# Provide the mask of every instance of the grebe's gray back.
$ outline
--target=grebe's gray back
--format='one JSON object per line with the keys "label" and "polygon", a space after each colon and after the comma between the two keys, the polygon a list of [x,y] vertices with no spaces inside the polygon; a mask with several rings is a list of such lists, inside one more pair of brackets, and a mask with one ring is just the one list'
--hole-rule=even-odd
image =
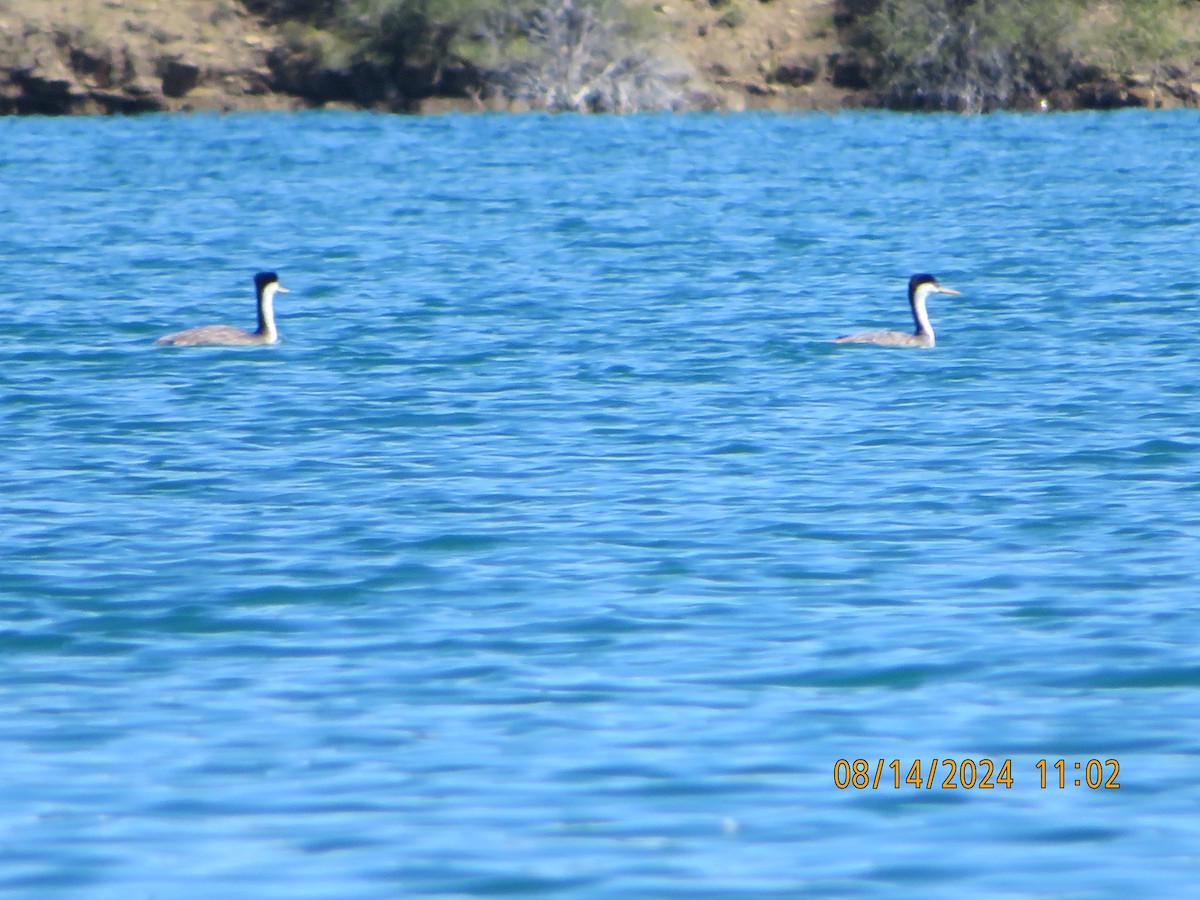
{"label": "grebe's gray back", "polygon": [[888,346],[915,347],[933,347],[935,343],[935,336],[926,308],[926,300],[930,293],[940,293],[958,295],[959,291],[941,285],[933,275],[921,273],[913,275],[909,282],[908,294],[916,329],[913,333],[897,331],[873,331],[837,337],[835,343],[870,343]]}
{"label": "grebe's gray back", "polygon": [[276,292],[289,292],[279,282],[276,272],[259,272],[254,279],[257,297],[258,317],[258,328],[253,333],[231,325],[208,325],[191,328],[159,338],[155,343],[162,345],[192,346],[201,345],[217,345],[238,346],[272,344],[279,341],[274,319],[273,300]]}

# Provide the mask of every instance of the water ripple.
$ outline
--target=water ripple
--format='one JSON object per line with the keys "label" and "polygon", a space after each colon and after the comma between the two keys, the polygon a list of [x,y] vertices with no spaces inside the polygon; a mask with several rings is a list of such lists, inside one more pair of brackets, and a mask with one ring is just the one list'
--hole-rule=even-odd
{"label": "water ripple", "polygon": [[[344,113],[3,121],[7,164],[21,167],[5,193],[0,535],[0,682],[6,689],[0,886],[7,894],[182,895],[225,888],[277,896],[391,896],[414,893],[693,896],[744,894],[1185,894],[1194,881],[1198,556],[1195,304],[1196,115],[1127,113],[1099,116],[450,116],[421,119]],[[1013,758],[1012,790],[837,789],[836,760]],[[262,350],[160,351],[156,335],[209,320],[253,324],[250,274],[269,266],[293,289],[278,305],[283,344]],[[905,278],[928,269],[964,293],[932,305],[939,346],[928,353],[846,350],[828,339],[855,328],[906,326]],[[1040,789],[1036,760],[1120,758],[1121,791]]]}

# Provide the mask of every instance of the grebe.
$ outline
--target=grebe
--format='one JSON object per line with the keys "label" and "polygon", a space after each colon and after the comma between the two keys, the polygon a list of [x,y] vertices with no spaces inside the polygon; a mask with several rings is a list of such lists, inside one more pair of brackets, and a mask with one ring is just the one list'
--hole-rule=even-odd
{"label": "grebe", "polygon": [[223,345],[236,346],[272,344],[279,340],[274,320],[273,299],[276,292],[288,293],[288,289],[280,285],[276,272],[259,272],[254,278],[257,297],[258,317],[258,328],[253,333],[231,325],[208,325],[191,328],[159,338],[155,343],[162,345],[192,346],[197,345]]}
{"label": "grebe", "polygon": [[933,347],[935,343],[935,335],[926,310],[926,298],[932,293],[959,295],[959,291],[940,285],[936,278],[929,274],[915,274],[910,278],[908,290],[909,300],[917,330],[913,333],[894,331],[880,331],[866,332],[839,337],[834,341],[839,343],[858,342],[892,346],[915,347]]}

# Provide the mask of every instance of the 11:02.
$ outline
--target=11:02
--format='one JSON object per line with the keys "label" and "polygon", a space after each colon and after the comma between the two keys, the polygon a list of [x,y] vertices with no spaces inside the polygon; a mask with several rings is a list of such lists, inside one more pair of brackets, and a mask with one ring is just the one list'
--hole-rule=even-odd
{"label": "11:02", "polygon": [[[1120,768],[1118,760],[1114,759],[1101,760],[1091,759],[1070,763],[1064,759],[1059,759],[1052,762],[1042,758],[1036,764],[1040,777],[1040,787],[1044,789],[1055,784],[1052,770],[1057,770],[1057,787],[1064,790],[1072,780],[1074,786],[1080,786],[1084,784],[1091,789],[1119,789],[1120,785],[1117,781]],[[1068,770],[1073,770],[1074,777],[1068,780]],[[1111,770],[1106,778],[1106,770]]]}

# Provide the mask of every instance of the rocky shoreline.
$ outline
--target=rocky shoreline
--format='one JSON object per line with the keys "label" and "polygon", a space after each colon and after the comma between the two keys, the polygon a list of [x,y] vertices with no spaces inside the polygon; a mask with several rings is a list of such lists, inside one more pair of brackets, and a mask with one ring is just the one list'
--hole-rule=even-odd
{"label": "rocky shoreline", "polygon": [[54,4],[28,1],[0,4],[0,114],[66,114],[131,113],[187,109],[242,109],[299,106],[302,101],[277,93],[268,59],[276,43],[275,36],[238,4],[177,0],[168,10],[161,4],[136,0],[64,0]]}
{"label": "rocky shoreline", "polygon": [[[281,27],[251,14],[239,0],[0,0],[0,114],[123,114],[166,111],[297,109],[338,105],[406,112],[522,108],[507,98],[489,96],[481,76],[467,64],[436,69],[362,64],[331,68],[298,52]],[[735,19],[725,3],[708,0],[673,0],[654,8],[683,85],[680,109],[729,109],[830,110],[879,106],[869,87],[871,60],[858,58],[840,46],[833,22],[834,0],[776,0],[741,6]],[[1174,71],[1158,81],[1117,77],[1098,70],[1083,70],[1077,82],[1039,101],[1039,109],[1200,106],[1200,78],[1195,71]]]}

